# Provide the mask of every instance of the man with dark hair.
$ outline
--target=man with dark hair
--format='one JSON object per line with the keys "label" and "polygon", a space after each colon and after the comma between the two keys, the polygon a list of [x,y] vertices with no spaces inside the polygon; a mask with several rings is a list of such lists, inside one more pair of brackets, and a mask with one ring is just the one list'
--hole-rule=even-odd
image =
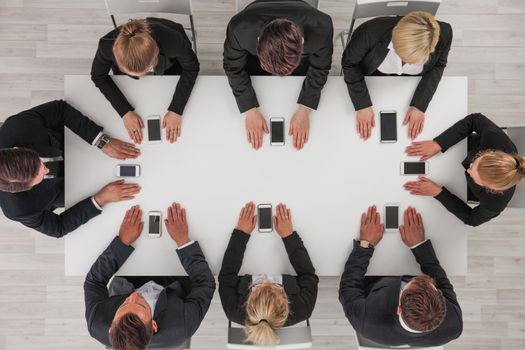
{"label": "man with dark hair", "polygon": [[306,76],[297,102],[299,106],[290,122],[289,134],[293,136],[294,147],[300,150],[308,140],[310,111],[317,109],[322,89],[325,84],[331,67],[333,48],[333,25],[330,17],[301,0],[256,0],[232,18],[229,23],[224,44],[223,65],[239,109],[241,113],[245,113],[245,121],[247,137],[253,148],[258,149],[262,146],[262,133],[268,133],[268,127],[265,118],[258,110],[259,104],[250,80],[250,75],[273,75],[284,76],[291,75]]}
{"label": "man with dark hair", "polygon": [[7,119],[0,129],[0,206],[5,216],[26,226],[53,237],[62,237],[101,213],[103,208],[107,203],[133,199],[140,189],[137,184],[127,184],[122,181],[113,182],[105,186],[96,194],[77,203],[60,214],[55,214],[54,210],[64,206],[64,127],[66,126],[88,143],[97,147],[108,156],[119,159],[135,158],[141,153],[133,145],[109,137],[103,133],[103,129],[70,105],[63,101],[52,101],[19,113]]}
{"label": "man with dark hair", "polygon": [[92,266],[86,277],[84,285],[87,327],[90,335],[103,344],[117,350],[141,350],[148,346],[156,348],[179,346],[196,332],[210,305],[215,289],[215,280],[207,263],[198,242],[190,241],[185,210],[177,203],[173,203],[168,209],[168,214],[165,223],[168,233],[178,246],[177,253],[188,277],[161,276],[149,277],[114,277],[108,289],[108,282],[135,250],[131,245],[140,235],[143,229],[142,212],[137,205],[128,210],[122,223],[118,234]]}
{"label": "man with dark hair", "polygon": [[360,241],[354,241],[354,247],[346,264],[340,283],[339,298],[346,315],[359,337],[378,346],[439,346],[459,337],[462,332],[462,313],[452,286],[440,265],[429,239],[425,239],[421,215],[413,208],[408,208],[404,213],[404,224],[399,227],[402,241],[410,248],[421,268],[424,275],[396,277],[364,277],[375,247],[383,237],[384,226],[381,222],[375,206],[368,208],[368,212],[361,217]]}

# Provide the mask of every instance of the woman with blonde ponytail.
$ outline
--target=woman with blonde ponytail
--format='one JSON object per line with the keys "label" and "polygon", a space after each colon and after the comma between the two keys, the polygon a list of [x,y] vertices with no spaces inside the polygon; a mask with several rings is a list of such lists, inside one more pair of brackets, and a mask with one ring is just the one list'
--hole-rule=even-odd
{"label": "woman with blonde ponytail", "polygon": [[232,234],[224,257],[219,277],[219,293],[224,311],[229,320],[238,324],[245,325],[246,341],[261,346],[276,346],[279,342],[278,332],[280,328],[292,325],[304,321],[310,317],[315,305],[317,295],[318,279],[307,251],[297,232],[293,231],[291,213],[285,205],[279,204],[276,208],[276,215],[273,219],[275,230],[282,239],[290,261],[298,276],[286,275],[250,275],[238,276],[248,240],[256,224],[255,209],[254,203],[250,202],[242,208],[237,225]]}
{"label": "woman with blonde ponytail", "polygon": [[122,119],[130,137],[135,143],[141,143],[143,138],[142,131],[144,124],[140,116],[134,112],[134,109],[109,75],[111,69],[115,75],[125,74],[136,79],[149,74],[160,75],[180,75],[172,100],[164,117],[162,125],[166,130],[166,139],[173,144],[181,134],[182,114],[194,86],[199,70],[199,62],[182,25],[165,19],[157,18],[147,18],[145,19],[133,19],[113,30],[100,39],[98,48],[92,65],[91,76],[94,83],[109,101]]}
{"label": "woman with blonde ponytail", "polygon": [[437,21],[432,14],[425,12],[413,12],[403,17],[378,17],[364,23],[355,30],[343,54],[342,63],[345,81],[353,104],[356,111],[356,130],[365,141],[370,137],[372,129],[375,125],[373,108],[364,77],[368,75],[401,75],[422,76],[405,115],[403,125],[408,124],[408,135],[413,139],[420,134],[423,128],[425,112],[436,90],[446,66],[452,39],[452,28],[448,23]]}
{"label": "woman with blonde ponytail", "polygon": [[486,222],[499,215],[506,207],[514,194],[516,186],[525,178],[525,160],[523,156],[518,155],[516,147],[507,135],[495,124],[482,114],[476,113],[470,115],[459,121],[431,141],[415,142],[406,149],[409,156],[420,156],[422,160],[426,160],[440,152],[445,152],[451,147],[465,138],[469,137],[469,148],[467,156],[461,165],[466,169],[465,174],[469,191],[480,204],[472,208],[444,187],[439,186],[427,178],[422,178],[418,181],[405,183],[405,188],[413,194],[432,196],[442,203],[448,210],[455,215],[467,225],[476,226]]}

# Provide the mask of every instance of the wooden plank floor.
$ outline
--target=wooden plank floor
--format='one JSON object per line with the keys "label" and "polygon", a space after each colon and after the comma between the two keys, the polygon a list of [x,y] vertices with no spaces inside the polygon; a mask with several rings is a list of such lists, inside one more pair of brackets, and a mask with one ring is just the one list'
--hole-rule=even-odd
{"label": "wooden plank floor", "polygon": [[[36,104],[63,96],[63,74],[88,74],[99,37],[112,28],[102,0],[0,0],[0,120]],[[64,278],[64,241],[44,237],[0,216],[0,349],[101,349],[87,334],[84,318],[82,278]],[[454,30],[454,41],[445,75],[465,75],[469,77],[469,112],[482,112],[501,125],[525,125],[525,0],[443,0],[437,18],[451,23]],[[460,339],[447,345],[446,349],[525,349],[525,209],[508,209],[497,219],[479,228],[469,230],[468,276],[453,279],[463,310],[465,331]],[[202,74],[222,74],[222,45],[227,22],[234,12],[234,0],[194,0],[194,7]],[[312,320],[315,349],[355,349],[354,332],[344,316],[337,298],[338,278],[322,278],[317,305]],[[217,294],[209,311],[193,341],[192,349],[224,349],[226,340],[226,321]],[[355,1],[322,0],[320,8],[333,17],[336,33],[348,27]],[[340,69],[341,48],[336,46],[332,73],[337,74]]]}

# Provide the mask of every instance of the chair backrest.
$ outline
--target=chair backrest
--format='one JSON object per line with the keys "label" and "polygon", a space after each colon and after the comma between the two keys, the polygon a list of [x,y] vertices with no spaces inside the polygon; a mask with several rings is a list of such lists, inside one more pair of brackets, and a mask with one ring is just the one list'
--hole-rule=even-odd
{"label": "chair backrest", "polygon": [[107,11],[110,16],[133,13],[168,13],[186,15],[192,15],[192,0],[105,0]]}
{"label": "chair backrest", "polygon": [[[251,3],[255,1],[256,0],[236,0],[236,13],[237,13],[243,10],[247,6]],[[318,8],[319,4],[319,0],[302,0],[315,8]]]}
{"label": "chair backrest", "polygon": [[[191,337],[185,340],[185,342],[180,345],[176,347],[166,347],[156,348],[158,347],[152,348],[146,348],[149,349],[168,350],[189,350],[191,346]],[[110,347],[105,347],[105,349],[113,349]]]}
{"label": "chair backrest", "polygon": [[355,334],[356,336],[357,346],[358,350],[380,350],[403,349],[409,349],[432,350],[444,350],[443,346],[429,347],[412,347],[408,345],[400,346],[394,346],[390,347],[376,343],[368,339],[363,337],[356,332]]}
{"label": "chair backrest", "polygon": [[[271,349],[280,350],[311,349],[312,345],[312,339],[309,321],[306,321],[306,326],[298,326],[281,328],[278,332],[279,340],[279,344]],[[244,328],[234,327],[231,326],[231,322],[228,323],[228,340],[227,349],[248,350],[267,349],[267,347],[261,347],[246,341],[246,337],[244,332]]]}
{"label": "chair backrest", "polygon": [[[515,144],[519,154],[522,156],[525,156],[525,126],[520,127],[507,127],[506,130],[509,137]],[[516,190],[511,200],[508,205],[509,207],[520,208],[525,208],[525,178],[521,183],[517,185]]]}
{"label": "chair backrest", "polygon": [[381,16],[403,16],[414,11],[424,11],[435,15],[442,0],[406,0],[402,1],[396,0],[389,1],[377,0],[357,0],[354,10],[353,19],[357,19]]}

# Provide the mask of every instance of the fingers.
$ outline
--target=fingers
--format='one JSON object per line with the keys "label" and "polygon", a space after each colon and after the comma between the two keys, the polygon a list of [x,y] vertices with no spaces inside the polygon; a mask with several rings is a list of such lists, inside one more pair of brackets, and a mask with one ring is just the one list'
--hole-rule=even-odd
{"label": "fingers", "polygon": [[168,221],[172,223],[175,221],[174,213],[173,204],[167,209],[168,215]]}
{"label": "fingers", "polygon": [[408,222],[410,226],[412,226],[416,224],[414,212],[414,209],[410,207],[407,209],[408,213]]}
{"label": "fingers", "polygon": [[132,211],[134,207],[132,207],[126,211],[123,221],[123,223],[129,223],[130,221],[131,215],[132,217]]}
{"label": "fingers", "polygon": [[361,138],[364,139],[364,137],[363,126],[361,122],[357,121],[357,130]]}
{"label": "fingers", "polygon": [[257,130],[257,149],[259,149],[262,145],[262,137],[263,131],[264,130],[261,129]]}
{"label": "fingers", "polygon": [[361,226],[365,225],[366,221],[366,213],[362,213],[361,218]]}
{"label": "fingers", "polygon": [[268,126],[266,121],[264,118],[263,127],[262,125],[264,133],[268,134],[269,132]]}
{"label": "fingers", "polygon": [[187,222],[186,212],[185,208],[182,208],[181,211],[181,220],[183,224],[186,224]]}
{"label": "fingers", "polygon": [[422,217],[420,213],[417,213],[416,215],[417,223],[419,226],[423,226],[423,222]]}
{"label": "fingers", "polygon": [[405,210],[403,214],[403,221],[404,225],[408,225],[409,223],[408,212],[408,208],[406,209]]}
{"label": "fingers", "polygon": [[369,139],[369,138],[371,134],[371,124],[367,122],[366,124],[365,122],[364,134],[365,132],[365,140]]}
{"label": "fingers", "polygon": [[131,222],[134,224],[136,224],[140,222],[142,217],[142,211],[138,205],[136,205],[135,207],[134,205],[134,210],[132,215]]}
{"label": "fingers", "polygon": [[407,112],[403,121],[403,124],[401,125],[406,125],[410,120],[411,111],[410,108]]}

